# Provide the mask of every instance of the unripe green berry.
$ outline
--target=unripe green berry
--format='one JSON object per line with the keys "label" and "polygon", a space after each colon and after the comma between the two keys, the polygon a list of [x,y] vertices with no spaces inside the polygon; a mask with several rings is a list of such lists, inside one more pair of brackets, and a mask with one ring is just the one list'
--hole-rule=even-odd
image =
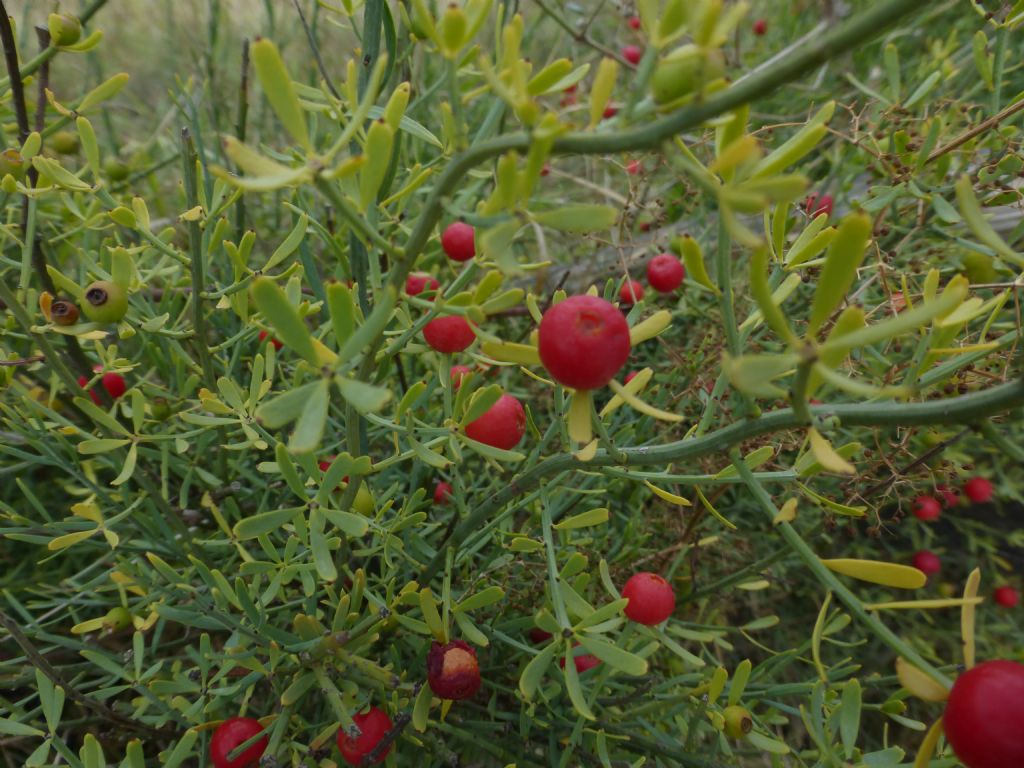
{"label": "unripe green berry", "polygon": [[52,43],[58,46],[68,46],[77,43],[81,37],[82,28],[80,20],[71,14],[61,13],[51,13],[48,18],[48,27]]}
{"label": "unripe green berry", "polygon": [[91,321],[99,323],[117,323],[125,316],[128,306],[127,296],[123,288],[109,281],[96,281],[87,286],[84,292],[84,300],[82,308],[87,318]]}
{"label": "unripe green berry", "polygon": [[80,140],[77,133],[70,131],[59,131],[53,135],[50,140],[50,144],[53,150],[59,154],[66,155],[76,154],[80,146]]}
{"label": "unripe green berry", "polygon": [[732,705],[725,708],[723,713],[725,720],[725,725],[724,729],[727,736],[734,739],[742,738],[752,729],[753,723],[751,716],[748,710],[743,707],[736,705]]}
{"label": "unripe green berry", "polygon": [[103,169],[107,177],[112,181],[117,182],[125,180],[130,175],[130,166],[119,158],[111,157],[104,162]]}
{"label": "unripe green berry", "polygon": [[132,623],[132,617],[130,612],[124,607],[117,607],[110,610],[103,618],[103,626],[108,632],[112,632],[129,627]]}

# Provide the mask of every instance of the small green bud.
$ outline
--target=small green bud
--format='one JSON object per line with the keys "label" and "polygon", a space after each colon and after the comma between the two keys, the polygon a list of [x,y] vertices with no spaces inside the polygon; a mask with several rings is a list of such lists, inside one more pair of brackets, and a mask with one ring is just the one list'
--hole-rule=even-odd
{"label": "small green bud", "polygon": [[51,13],[48,18],[48,27],[52,43],[57,46],[68,46],[77,43],[81,37],[82,28],[80,20],[71,14],[61,13]]}

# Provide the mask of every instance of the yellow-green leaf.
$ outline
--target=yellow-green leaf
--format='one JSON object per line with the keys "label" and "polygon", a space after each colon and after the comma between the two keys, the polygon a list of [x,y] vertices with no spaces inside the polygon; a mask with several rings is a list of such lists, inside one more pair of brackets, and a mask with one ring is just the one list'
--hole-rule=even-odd
{"label": "yellow-green leaf", "polygon": [[927,579],[926,575],[916,568],[908,566],[881,561],[839,558],[822,560],[823,564],[833,571],[859,580],[899,589],[917,589],[924,586]]}

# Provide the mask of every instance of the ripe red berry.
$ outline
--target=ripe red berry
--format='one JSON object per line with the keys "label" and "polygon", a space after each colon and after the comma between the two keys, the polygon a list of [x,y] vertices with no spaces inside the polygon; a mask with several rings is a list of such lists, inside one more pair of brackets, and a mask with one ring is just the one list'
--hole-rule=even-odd
{"label": "ripe red berry", "polygon": [[464,365],[453,365],[450,369],[450,378],[454,389],[458,390],[461,386],[463,379],[472,372],[472,369]]}
{"label": "ripe red berry", "polygon": [[767,29],[767,21],[762,18],[754,21],[752,29],[754,34],[758,36],[762,36],[766,33]]}
{"label": "ripe red berry", "polygon": [[[359,737],[354,739],[347,735],[344,729],[339,729],[336,740],[338,748],[343,758],[349,765],[356,766],[363,765],[364,758],[371,754],[393,725],[388,715],[378,707],[373,706],[367,712],[354,715],[352,719],[361,732]],[[377,764],[383,761],[391,748],[390,745],[368,764]]]}
{"label": "ripe red berry", "polygon": [[679,259],[672,254],[663,253],[652,258],[647,267],[647,279],[650,286],[661,293],[670,293],[678,288],[685,278],[685,268]]}
{"label": "ripe red berry", "polygon": [[629,371],[624,378],[624,383],[627,384],[634,378],[638,375],[639,371]]}
{"label": "ripe red berry", "polygon": [[637,45],[627,45],[623,47],[622,52],[623,58],[630,63],[634,65],[638,64],[642,57],[642,50]]}
{"label": "ripe red berry", "polygon": [[[280,350],[283,346],[283,343],[274,337],[270,337],[270,342],[276,350]],[[261,330],[258,335],[258,341],[262,344],[269,336],[269,332],[265,330]]]}
{"label": "ripe red berry", "polygon": [[806,198],[804,204],[804,208],[813,219],[823,213],[830,216],[833,211],[833,198],[827,194],[819,195],[816,193],[811,193]]}
{"label": "ripe red berry", "polygon": [[1016,768],[1024,765],[1024,740],[1021,736],[1021,728],[1024,723],[1024,665],[1008,660],[995,660],[982,663],[963,673],[955,681],[948,698],[943,716],[943,729],[947,739],[957,757],[969,768]]}
{"label": "ripe red berry", "polygon": [[447,353],[461,352],[470,346],[476,337],[469,322],[463,316],[454,315],[437,317],[427,323],[423,330],[423,336],[430,347],[437,351]]}
{"label": "ripe red berry", "polygon": [[410,296],[415,296],[425,291],[436,291],[440,286],[439,281],[431,275],[424,273],[412,273],[407,277],[405,285],[405,293]]}
{"label": "ripe red berry", "polygon": [[603,112],[603,116],[605,119],[609,119],[615,116],[618,112],[618,108],[612,104],[606,106]]}
{"label": "ripe red berry", "polygon": [[990,501],[993,496],[993,488],[991,482],[985,478],[981,477],[971,477],[964,485],[963,489],[964,493],[970,501],[977,503],[985,503]]}
{"label": "ripe red berry", "polygon": [[1008,608],[1017,607],[1020,597],[1016,589],[1008,585],[1004,585],[996,588],[993,592],[993,599],[999,606]]}
{"label": "ripe red berry", "polygon": [[235,717],[227,720],[217,727],[212,736],[210,744],[210,757],[215,768],[254,768],[268,746],[268,739],[265,735],[233,759],[229,759],[229,754],[236,748],[262,731],[262,727],[256,719],[244,717]]}
{"label": "ripe red berry", "polygon": [[501,395],[497,402],[478,418],[465,426],[465,434],[471,439],[490,446],[509,451],[518,444],[525,432],[526,422],[525,412],[520,402],[514,397],[506,393]]}
{"label": "ripe red berry", "polygon": [[941,484],[936,486],[936,492],[940,495],[943,505],[947,507],[952,507],[958,505],[960,498],[959,493],[954,489]]}
{"label": "ripe red berry", "polygon": [[644,290],[642,284],[636,280],[626,280],[620,289],[619,296],[621,302],[625,305],[631,305],[643,298]]}
{"label": "ripe red berry", "polygon": [[539,355],[544,366],[556,381],[573,389],[588,390],[603,387],[619,372],[628,359],[630,350],[629,327],[620,311],[602,298],[578,294],[568,298],[546,310],[539,327],[538,338]]}
{"label": "ripe red berry", "polygon": [[453,489],[449,483],[441,481],[436,484],[433,496],[434,502],[435,504],[442,505],[447,504],[452,495]]}
{"label": "ripe red berry", "polygon": [[629,27],[634,30],[639,30],[641,27],[641,21],[640,17],[636,16],[629,17],[628,23]]}
{"label": "ripe red berry", "polygon": [[481,678],[475,650],[462,640],[455,640],[443,646],[436,642],[432,643],[427,660],[428,683],[434,694],[443,699],[458,700],[470,698],[478,691],[481,685]]}
{"label": "ripe red berry", "polygon": [[941,506],[938,500],[931,496],[921,495],[914,501],[913,514],[920,520],[924,522],[930,522],[938,519],[941,514]]}
{"label": "ripe red berry", "polygon": [[528,633],[529,639],[535,644],[545,643],[554,636],[550,633],[545,631],[537,627],[532,627]]}
{"label": "ripe red berry", "polygon": [[630,175],[637,175],[643,171],[642,164],[639,160],[631,160],[625,167],[626,172]]}
{"label": "ripe red berry", "polygon": [[[100,382],[104,389],[112,399],[116,400],[125,394],[127,387],[124,378],[117,373],[109,372],[102,376]],[[90,389],[89,392],[90,397],[96,405],[101,405],[102,402],[100,397],[94,390]],[[78,378],[78,383],[80,387],[85,388],[89,380],[85,375]],[[102,370],[101,366],[94,366],[94,371],[98,371]]]}
{"label": "ripe red berry", "polygon": [[454,261],[463,262],[472,259],[475,255],[475,231],[472,226],[463,222],[454,222],[445,229],[441,236],[441,242],[442,248],[448,257]]}
{"label": "ripe red berry", "polygon": [[550,165],[546,162],[542,167],[540,174],[541,177],[547,177],[550,173]]}
{"label": "ripe red berry", "polygon": [[916,553],[912,559],[912,566],[923,572],[927,575],[933,575],[939,572],[941,568],[941,559],[931,551],[923,550]]}
{"label": "ripe red berry", "polygon": [[671,615],[675,607],[675,597],[673,587],[660,575],[648,572],[641,572],[631,576],[622,589],[622,596],[629,600],[623,612],[630,619],[644,625],[653,626],[661,623]]}
{"label": "ripe red berry", "polygon": [[[575,667],[578,673],[582,673],[599,665],[601,662],[599,658],[592,654],[578,654],[573,657]],[[565,665],[565,659],[563,657],[559,659],[559,666],[564,669]],[[579,647],[579,643],[574,643],[574,648]]]}

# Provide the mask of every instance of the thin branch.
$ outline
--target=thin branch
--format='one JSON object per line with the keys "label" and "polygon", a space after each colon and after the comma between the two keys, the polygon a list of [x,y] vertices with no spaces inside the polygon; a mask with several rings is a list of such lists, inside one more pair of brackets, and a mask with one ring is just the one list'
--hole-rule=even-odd
{"label": "thin branch", "polygon": [[318,44],[312,30],[308,24],[303,11],[298,0],[292,0],[306,34],[311,49],[314,55],[320,73],[332,95],[337,99],[341,100],[342,96],[333,83],[321,54]]}
{"label": "thin branch", "polygon": [[533,0],[541,9],[543,13],[553,20],[557,25],[561,27],[575,40],[580,43],[592,48],[605,56],[613,59],[622,65],[631,69],[636,67],[629,62],[618,52],[594,40],[590,36],[585,28],[580,30],[574,28],[569,22],[553,9],[543,0]]}
{"label": "thin branch", "polygon": [[[766,413],[758,418],[736,422],[704,436],[687,438],[657,446],[628,447],[620,450],[626,459],[619,463],[605,450],[599,450],[590,462],[582,462],[569,453],[550,457],[518,477],[478,506],[461,521],[448,540],[437,547],[438,553],[424,569],[420,582],[425,584],[443,564],[447,547],[457,545],[479,528],[507,503],[535,487],[547,476],[561,472],[619,465],[634,466],[664,466],[720,453],[751,439],[802,427],[805,423],[790,407]],[[821,418],[836,418],[844,427],[902,427],[975,422],[1024,406],[1024,380],[1010,382],[982,391],[946,399],[912,403],[898,402],[812,406],[809,411]]]}

